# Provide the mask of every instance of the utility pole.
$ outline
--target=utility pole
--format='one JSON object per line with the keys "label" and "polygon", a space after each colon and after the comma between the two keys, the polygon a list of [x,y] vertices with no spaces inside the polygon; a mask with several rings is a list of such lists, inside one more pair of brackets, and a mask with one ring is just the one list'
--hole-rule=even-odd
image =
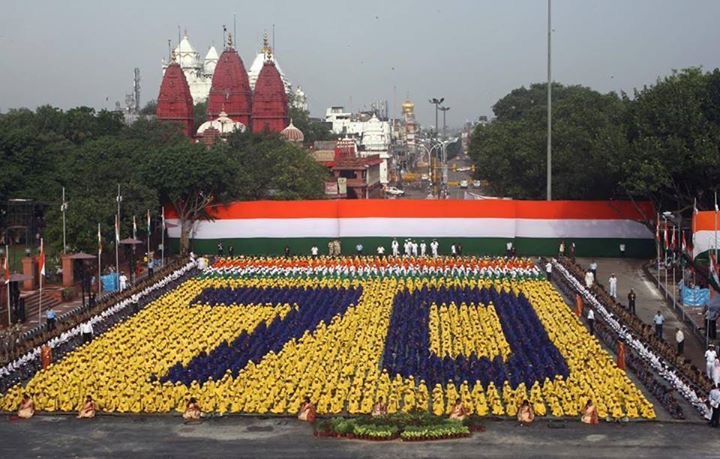
{"label": "utility pole", "polygon": [[552,201],[552,85],[551,62],[551,36],[552,32],[551,21],[551,0],[548,0],[548,10],[547,43],[548,47],[547,52],[547,200]]}
{"label": "utility pole", "polygon": [[438,108],[443,114],[443,138],[445,139],[447,138],[446,129],[446,112],[450,110],[450,107],[446,107],[442,106]]}
{"label": "utility pole", "polygon": [[67,247],[66,240],[66,212],[68,209],[68,204],[65,198],[65,186],[62,189],[62,199],[61,210],[62,214],[63,234],[63,249],[61,253],[66,254]]}
{"label": "utility pole", "polygon": [[438,128],[438,112],[439,106],[443,103],[444,99],[445,98],[433,98],[429,100],[430,103],[435,105],[435,138],[436,136],[437,138],[439,129]]}

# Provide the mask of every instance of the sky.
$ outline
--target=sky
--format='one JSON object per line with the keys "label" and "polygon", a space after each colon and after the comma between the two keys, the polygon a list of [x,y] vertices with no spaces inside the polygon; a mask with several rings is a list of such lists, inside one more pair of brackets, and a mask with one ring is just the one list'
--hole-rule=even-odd
{"label": "sky", "polygon": [[[458,126],[481,115],[492,115],[492,105],[514,88],[547,80],[547,0],[392,0],[336,1],[316,0],[214,1],[112,0],[4,0],[0,18],[0,113],[13,108],[51,104],[65,109],[81,105],[111,109],[131,91],[134,67],[141,68],[142,104],[158,96],[161,77],[161,59],[167,56],[167,39],[177,42],[179,29],[186,30],[194,47],[203,55],[211,44],[221,47],[223,23],[232,31],[235,14],[237,31],[236,48],[248,68],[261,45],[263,31],[275,32],[275,55],[288,79],[307,93],[312,116],[321,116],[331,104],[359,110],[378,100],[387,100],[392,114],[399,115],[401,103],[407,96],[416,103],[417,118],[425,125],[434,124],[434,107],[427,99],[445,97],[448,126]],[[552,80],[565,84],[582,84],[602,92],[628,90],[648,85],[675,70],[698,65],[709,71],[720,66],[719,0],[553,0],[552,5]]]}

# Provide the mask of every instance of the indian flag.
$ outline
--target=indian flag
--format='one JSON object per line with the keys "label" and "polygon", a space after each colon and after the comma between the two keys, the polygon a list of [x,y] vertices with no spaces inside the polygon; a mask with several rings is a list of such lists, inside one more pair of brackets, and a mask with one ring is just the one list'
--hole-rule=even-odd
{"label": "indian flag", "polygon": [[716,211],[698,211],[693,214],[692,225],[692,239],[693,249],[692,254],[693,258],[703,255],[710,250],[714,250],[720,243],[720,234],[716,234]]}
{"label": "indian flag", "polygon": [[45,276],[46,273],[45,268],[45,258],[44,247],[43,238],[41,238],[40,241],[40,252],[38,258],[38,263],[40,275]]}
{"label": "indian flag", "polygon": [[[512,241],[521,255],[536,254],[556,254],[560,240],[576,242],[578,255],[607,251],[607,256],[620,255],[620,244],[645,256],[654,256],[655,251],[651,226],[656,213],[651,203],[634,203],[621,201],[547,201],[470,200],[323,200],[319,201],[271,201],[237,202],[208,208],[210,219],[196,222],[191,230],[195,246],[202,252],[211,253],[218,242],[232,243],[244,253],[263,254],[279,253],[287,242],[295,253],[308,253],[312,245],[324,246],[331,239],[339,239],[352,245],[344,245],[344,254],[359,242],[374,252],[375,245],[383,245],[388,248],[392,238],[411,238],[429,243],[436,238],[445,249],[455,242],[463,245],[463,253],[504,253],[507,242]],[[181,230],[178,214],[172,209],[165,209],[169,238],[179,238]]]}

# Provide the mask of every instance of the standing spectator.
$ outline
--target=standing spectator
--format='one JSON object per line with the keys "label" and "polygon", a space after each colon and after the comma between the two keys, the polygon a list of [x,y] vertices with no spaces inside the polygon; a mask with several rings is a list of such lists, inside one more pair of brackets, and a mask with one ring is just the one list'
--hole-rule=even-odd
{"label": "standing spectator", "polygon": [[716,358],[714,364],[712,380],[713,380],[714,384],[720,384],[720,358]]}
{"label": "standing spectator", "polygon": [[328,243],[328,255],[329,257],[333,257],[334,255],[334,250],[335,246],[334,245],[334,241],[330,240]]}
{"label": "standing spectator", "polygon": [[284,256],[287,258],[291,257],[290,256],[290,250],[289,245],[286,245],[284,248]]}
{"label": "standing spectator", "polygon": [[356,254],[359,256],[363,254],[363,250],[364,248],[362,244],[361,243],[357,243],[355,248],[356,250]]}
{"label": "standing spectator", "polygon": [[512,251],[513,245],[512,241],[508,241],[506,244],[506,257],[511,257],[512,255]]}
{"label": "standing spectator", "polygon": [[439,243],[434,238],[430,245],[431,247],[431,253],[433,258],[437,258],[438,256]]}
{"label": "standing spectator", "polygon": [[454,243],[452,244],[451,245],[451,253],[452,257],[456,257],[457,255],[456,245]]}
{"label": "standing spectator", "polygon": [[40,351],[41,361],[41,367],[44,371],[49,367],[52,362],[52,348],[47,344],[49,343],[44,343],[41,347],[41,353]]}
{"label": "standing spectator", "polygon": [[420,244],[420,255],[421,257],[425,257],[426,256],[427,246],[426,242],[423,239]]}
{"label": "standing spectator", "polygon": [[552,279],[552,264],[550,260],[548,260],[545,266],[546,276],[547,281],[551,281]]}
{"label": "standing spectator", "polygon": [[575,258],[576,254],[575,252],[576,248],[575,242],[571,242],[570,247],[570,256],[572,261],[575,262]]}
{"label": "standing spectator", "polygon": [[82,337],[82,342],[83,344],[92,342],[93,328],[91,323],[89,320],[84,322],[80,324],[80,330]]}
{"label": "standing spectator", "polygon": [[334,242],[334,252],[336,256],[341,256],[341,243],[339,239],[336,239]]}
{"label": "standing spectator", "polygon": [[628,308],[630,313],[635,314],[636,314],[636,294],[632,288],[631,288],[629,293],[628,294]]}
{"label": "standing spectator", "polygon": [[457,256],[462,257],[462,253],[463,249],[462,245],[458,243],[456,247]]}
{"label": "standing spectator", "polygon": [[585,275],[585,279],[584,277],[586,287],[587,289],[591,289],[593,285],[594,281],[594,276],[590,270],[588,270]]}
{"label": "standing spectator", "polygon": [[56,317],[56,313],[53,307],[49,308],[46,314],[47,324],[47,331],[51,331],[55,329]]}
{"label": "standing spectator", "polygon": [[611,273],[611,277],[610,275],[608,282],[609,288],[609,293],[612,298],[616,300],[617,300],[617,278],[614,273]]}
{"label": "standing spectator", "polygon": [[119,277],[119,288],[121,292],[127,288],[128,280],[127,276],[125,275],[124,271],[121,271],[121,273]]}
{"label": "standing spectator", "polygon": [[153,257],[148,257],[148,265],[147,263],[148,271],[148,278],[152,279],[154,272],[154,261]]}
{"label": "standing spectator", "polygon": [[709,424],[712,427],[718,427],[720,420],[720,386],[716,383],[713,388],[710,392],[708,397],[708,401],[711,407],[712,411],[711,418]]}
{"label": "standing spectator", "polygon": [[595,321],[594,312],[593,308],[589,308],[587,316],[588,324],[591,336],[594,336],[594,323]]}
{"label": "standing spectator", "polygon": [[716,325],[717,315],[718,315],[715,309],[711,309],[706,305],[704,310],[705,314],[705,321],[706,331],[707,337],[711,340],[717,339],[717,329]]}
{"label": "standing spectator", "polygon": [[311,255],[313,258],[317,258],[319,253],[319,249],[316,244],[311,247]]}
{"label": "standing spectator", "polygon": [[655,331],[656,337],[660,338],[658,339],[663,339],[663,326],[665,319],[661,312],[657,311],[656,315],[654,316],[653,321],[655,325]]}
{"label": "standing spectator", "polygon": [[564,256],[565,250],[565,242],[566,241],[562,240],[559,247],[559,255],[560,257]]}
{"label": "standing spectator", "polygon": [[677,346],[677,353],[678,355],[682,355],[684,351],[684,334],[680,328],[677,328],[675,337]]}
{"label": "standing spectator", "polygon": [[221,257],[224,255],[224,249],[222,241],[219,241],[217,245],[217,254],[220,258]]}
{"label": "standing spectator", "polygon": [[381,246],[378,246],[376,250],[379,257],[384,258],[385,254],[385,250],[384,246],[380,245]]}
{"label": "standing spectator", "polygon": [[590,265],[590,270],[592,273],[594,277],[594,279],[597,279],[597,273],[598,265],[596,261],[594,260],[593,260]]}
{"label": "standing spectator", "polygon": [[710,344],[704,355],[706,362],[706,374],[709,379],[712,379],[713,375],[714,365],[715,360],[717,357],[717,353],[713,344]]}
{"label": "standing spectator", "polygon": [[228,255],[230,258],[234,257],[234,248],[232,244],[230,244],[228,248]]}
{"label": "standing spectator", "polygon": [[394,257],[398,257],[399,255],[399,244],[396,238],[393,238],[392,242],[391,243],[392,256]]}

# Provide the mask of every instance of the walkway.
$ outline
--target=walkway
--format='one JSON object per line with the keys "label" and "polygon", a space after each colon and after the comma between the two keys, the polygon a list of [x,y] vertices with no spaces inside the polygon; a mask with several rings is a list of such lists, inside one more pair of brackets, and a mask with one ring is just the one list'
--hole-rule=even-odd
{"label": "walkway", "polygon": [[[636,309],[638,317],[645,323],[652,324],[653,318],[659,309],[666,319],[663,334],[664,339],[674,345],[676,328],[681,328],[685,336],[685,354],[692,362],[696,366],[701,369],[705,367],[704,359],[705,343],[700,341],[696,336],[690,326],[682,322],[678,316],[666,302],[654,282],[643,272],[643,266],[647,260],[612,258],[600,258],[595,260],[598,264],[598,282],[605,287],[612,272],[618,277],[618,293],[620,303],[627,305],[627,295],[630,289],[634,289],[637,296]],[[577,258],[578,265],[587,269],[593,260],[588,258]]]}

